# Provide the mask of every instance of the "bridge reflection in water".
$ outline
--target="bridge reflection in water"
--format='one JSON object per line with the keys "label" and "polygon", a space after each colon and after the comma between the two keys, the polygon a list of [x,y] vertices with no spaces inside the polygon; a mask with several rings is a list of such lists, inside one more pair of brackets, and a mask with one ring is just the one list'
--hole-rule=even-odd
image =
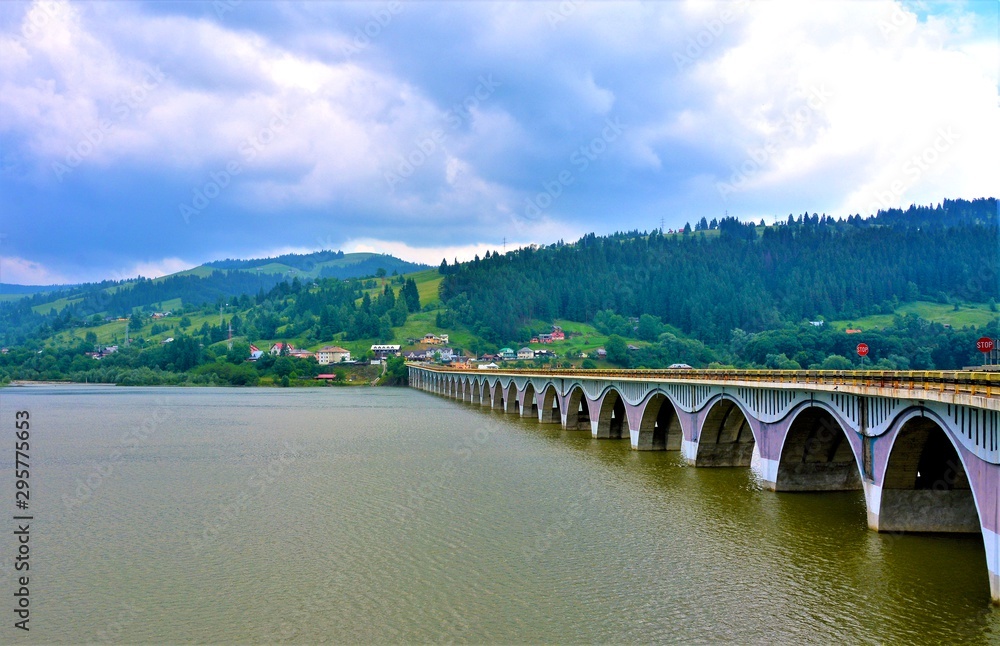
{"label": "bridge reflection in water", "polygon": [[589,430],[594,438],[630,439],[633,450],[680,450],[687,463],[701,467],[752,467],[768,488],[777,491],[864,490],[869,527],[882,532],[982,532],[993,603],[1000,603],[1000,465],[1000,374],[967,372],[684,370],[459,370],[414,363],[409,364],[409,386],[570,429]]}

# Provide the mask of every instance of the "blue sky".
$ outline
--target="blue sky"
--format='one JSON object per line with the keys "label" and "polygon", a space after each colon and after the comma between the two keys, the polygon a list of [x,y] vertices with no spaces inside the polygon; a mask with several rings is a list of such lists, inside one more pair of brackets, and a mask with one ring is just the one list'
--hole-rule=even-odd
{"label": "blue sky", "polygon": [[252,1],[71,3],[45,0],[0,5],[0,281],[33,284],[162,275],[214,259],[319,250],[380,251],[429,264],[499,248],[575,239],[586,232],[681,227],[686,221],[730,215],[769,221],[806,211],[842,216],[952,197],[996,196],[1000,172],[1000,34],[997,2],[768,1],[625,3],[588,0],[520,3],[457,2],[273,3]]}

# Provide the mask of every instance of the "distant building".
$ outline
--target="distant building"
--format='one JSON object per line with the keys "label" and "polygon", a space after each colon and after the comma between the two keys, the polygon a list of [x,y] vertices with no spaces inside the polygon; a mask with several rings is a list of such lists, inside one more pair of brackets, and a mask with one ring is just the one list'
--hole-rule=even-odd
{"label": "distant building", "polygon": [[332,363],[339,363],[343,361],[351,361],[350,351],[338,346],[324,346],[317,351],[316,356],[317,360],[320,365],[328,365]]}
{"label": "distant building", "polygon": [[850,329],[850,328],[846,330],[846,334],[857,334],[862,333],[862,329]]}
{"label": "distant building", "polygon": [[288,355],[292,357],[300,359],[304,359],[315,358],[315,354],[311,351],[294,349],[289,351]]}
{"label": "distant building", "polygon": [[500,350],[499,355],[502,360],[514,360],[517,358],[517,354],[512,348],[506,347]]}
{"label": "distant building", "polygon": [[250,346],[250,360],[255,361],[261,358],[264,352],[252,344]]}
{"label": "distant building", "polygon": [[170,343],[174,341],[174,339],[173,337],[169,337],[161,341],[161,344],[165,344]]}
{"label": "distant building", "polygon": [[269,354],[273,356],[277,356],[281,354],[283,349],[287,346],[286,354],[289,354],[295,350],[291,344],[287,344],[279,342],[272,345],[269,350]]}
{"label": "distant building", "polygon": [[824,326],[825,322],[821,320],[817,320],[819,321],[809,321],[810,325],[817,327],[820,327]]}
{"label": "distant building", "polygon": [[524,347],[517,351],[517,359],[522,360],[527,360],[534,359],[536,353],[529,347]]}
{"label": "distant building", "polygon": [[375,355],[375,356],[381,359],[390,356],[399,356],[401,345],[385,344],[374,344],[371,346],[371,350]]}
{"label": "distant building", "polygon": [[489,363],[487,364],[482,364],[478,365],[478,370],[496,370],[500,367],[495,363]]}

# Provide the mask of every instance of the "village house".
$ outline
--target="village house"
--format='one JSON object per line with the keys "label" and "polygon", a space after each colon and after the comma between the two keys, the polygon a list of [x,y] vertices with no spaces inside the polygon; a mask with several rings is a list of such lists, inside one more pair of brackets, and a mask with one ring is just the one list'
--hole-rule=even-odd
{"label": "village house", "polygon": [[522,360],[527,360],[534,359],[536,353],[529,347],[524,347],[517,351],[517,359]]}
{"label": "village house", "polygon": [[269,354],[272,356],[277,356],[281,354],[283,349],[287,346],[285,353],[289,354],[294,351],[294,347],[290,344],[287,344],[280,342],[273,344],[269,350]]}
{"label": "village house", "polygon": [[351,360],[349,351],[339,346],[324,346],[317,351],[316,356],[317,360],[320,365],[328,365],[332,363],[338,363]]}
{"label": "village house", "polygon": [[250,354],[249,361],[255,361],[261,358],[264,352],[255,346],[256,345],[250,344]]}
{"label": "village house", "polygon": [[499,354],[501,359],[506,361],[509,360],[515,360],[517,357],[517,353],[513,349],[508,347],[505,347],[500,350]]}
{"label": "village house", "polygon": [[315,358],[315,353],[310,351],[297,349],[294,349],[289,351],[288,355],[292,357],[300,359],[304,359]]}

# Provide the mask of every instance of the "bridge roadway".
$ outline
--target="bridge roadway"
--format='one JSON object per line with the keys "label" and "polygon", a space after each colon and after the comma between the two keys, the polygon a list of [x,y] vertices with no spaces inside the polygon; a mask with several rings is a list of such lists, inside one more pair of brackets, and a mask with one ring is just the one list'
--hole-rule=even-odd
{"label": "bridge roadway", "polygon": [[679,450],[689,464],[700,467],[751,467],[769,489],[776,491],[864,490],[869,528],[882,532],[982,532],[993,603],[1000,602],[1000,374],[979,372],[680,370],[463,370],[409,362],[409,386],[571,429],[590,431],[594,438],[629,439],[634,450]]}

